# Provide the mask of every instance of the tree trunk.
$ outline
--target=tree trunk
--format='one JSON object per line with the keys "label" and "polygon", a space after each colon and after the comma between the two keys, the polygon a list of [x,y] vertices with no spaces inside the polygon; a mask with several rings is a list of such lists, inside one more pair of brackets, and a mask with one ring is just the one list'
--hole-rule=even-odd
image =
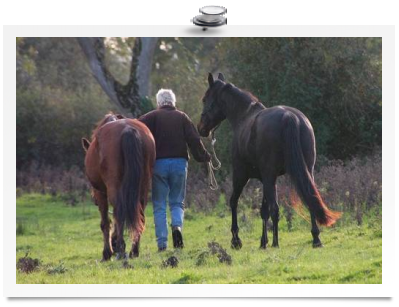
{"label": "tree trunk", "polygon": [[124,85],[117,81],[108,70],[105,63],[105,47],[103,38],[98,38],[82,37],[77,39],[86,57],[87,57],[90,68],[94,76],[104,91],[122,114],[134,117],[138,117],[141,113],[140,104],[139,86],[137,80],[138,65],[141,48],[141,38],[136,38],[132,54],[130,73],[128,83]]}
{"label": "tree trunk", "polygon": [[141,52],[138,58],[138,64],[137,77],[139,92],[140,97],[144,97],[149,96],[151,89],[150,76],[152,69],[152,64],[154,52],[158,41],[158,37],[149,37],[147,38],[141,38],[142,43],[142,47]]}

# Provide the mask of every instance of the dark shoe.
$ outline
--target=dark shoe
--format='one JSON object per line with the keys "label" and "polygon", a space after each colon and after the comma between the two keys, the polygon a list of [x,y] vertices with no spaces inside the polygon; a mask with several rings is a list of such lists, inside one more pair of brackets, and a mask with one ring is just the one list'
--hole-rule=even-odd
{"label": "dark shoe", "polygon": [[166,251],[167,248],[165,247],[159,247],[158,250],[158,252],[162,252]]}
{"label": "dark shoe", "polygon": [[174,248],[182,248],[184,247],[182,234],[181,229],[181,227],[174,226],[173,228],[172,226],[172,232],[173,242]]}

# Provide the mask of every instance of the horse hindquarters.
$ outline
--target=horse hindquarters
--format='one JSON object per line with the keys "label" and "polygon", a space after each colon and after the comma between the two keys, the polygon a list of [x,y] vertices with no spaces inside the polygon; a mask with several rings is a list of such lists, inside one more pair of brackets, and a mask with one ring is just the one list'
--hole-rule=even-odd
{"label": "horse hindquarters", "polygon": [[329,210],[323,201],[315,184],[312,175],[308,169],[305,162],[306,158],[302,150],[301,142],[307,142],[310,140],[300,140],[300,122],[297,116],[291,112],[287,112],[283,117],[284,125],[284,148],[285,168],[294,184],[299,195],[310,211],[312,222],[312,234],[314,239],[313,243],[315,247],[322,245],[318,237],[319,231],[317,227],[316,221],[322,225],[329,226],[333,225],[340,216],[340,213]]}

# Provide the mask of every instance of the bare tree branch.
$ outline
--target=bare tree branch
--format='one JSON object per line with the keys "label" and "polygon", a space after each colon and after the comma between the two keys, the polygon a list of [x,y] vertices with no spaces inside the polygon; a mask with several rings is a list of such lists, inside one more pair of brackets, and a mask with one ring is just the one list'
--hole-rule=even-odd
{"label": "bare tree branch", "polygon": [[93,75],[99,83],[102,88],[114,103],[121,109],[115,90],[115,83],[118,83],[109,72],[105,65],[104,60],[105,51],[103,39],[98,37],[81,37],[77,39],[86,57],[87,57],[90,68],[92,71]]}
{"label": "bare tree branch", "polygon": [[118,108],[121,113],[135,117],[141,114],[139,90],[137,80],[137,70],[139,58],[141,50],[141,38],[136,38],[134,47],[132,53],[131,69],[128,83],[124,85],[117,81],[108,70],[105,63],[105,53],[104,38],[98,38],[80,37],[78,41],[86,57],[87,57],[90,68],[94,76],[104,91]]}

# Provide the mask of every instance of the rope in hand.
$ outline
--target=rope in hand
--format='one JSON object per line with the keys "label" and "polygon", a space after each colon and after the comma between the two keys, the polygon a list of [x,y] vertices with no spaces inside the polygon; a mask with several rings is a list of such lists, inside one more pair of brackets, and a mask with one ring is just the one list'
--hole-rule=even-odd
{"label": "rope in hand", "polygon": [[[212,130],[211,137],[211,141],[212,153],[211,160],[207,163],[208,173],[208,183],[211,190],[216,190],[219,188],[214,172],[214,170],[219,170],[221,167],[221,163],[219,159],[217,158],[214,146],[216,142],[216,137],[215,139],[214,134],[215,130],[220,126],[218,125]],[[216,165],[213,164],[212,159],[212,155],[216,163]]]}

